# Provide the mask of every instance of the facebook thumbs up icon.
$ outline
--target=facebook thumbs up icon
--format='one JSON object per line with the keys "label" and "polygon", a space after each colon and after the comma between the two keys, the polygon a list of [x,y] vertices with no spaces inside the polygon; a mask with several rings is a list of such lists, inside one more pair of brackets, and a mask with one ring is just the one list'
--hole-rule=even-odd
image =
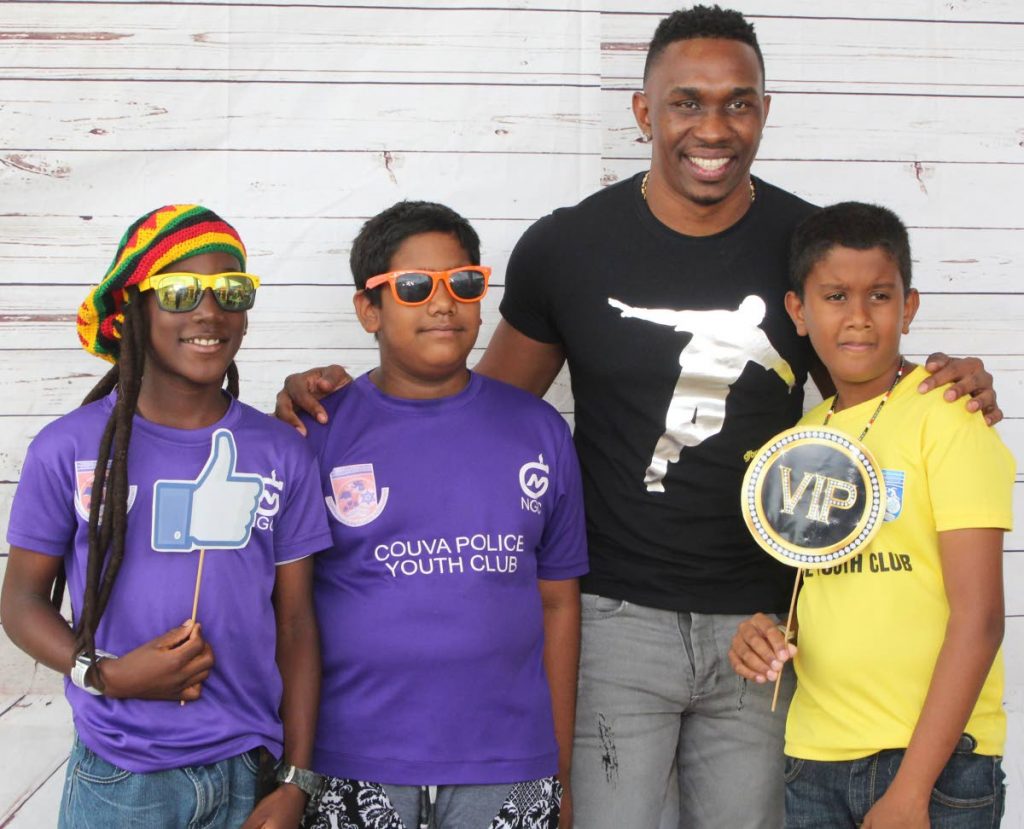
{"label": "facebook thumbs up icon", "polygon": [[159,480],[154,485],[152,535],[152,549],[163,552],[187,552],[197,549],[236,549],[245,546],[249,541],[259,501],[263,491],[263,481],[260,475],[236,472],[237,452],[233,434],[227,429],[218,429],[213,435],[210,455],[196,480]]}

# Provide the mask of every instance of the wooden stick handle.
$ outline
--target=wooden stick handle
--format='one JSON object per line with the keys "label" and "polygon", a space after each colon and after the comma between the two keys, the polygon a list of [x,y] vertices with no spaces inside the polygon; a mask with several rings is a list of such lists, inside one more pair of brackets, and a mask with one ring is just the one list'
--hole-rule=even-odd
{"label": "wooden stick handle", "polygon": [[205,557],[205,549],[200,549],[197,575],[195,585],[194,596],[191,615],[191,620],[194,625],[196,620],[202,575]]}
{"label": "wooden stick handle", "polygon": [[[200,549],[198,566],[191,616],[191,622],[194,624],[196,620],[202,575],[205,558],[205,548]],[[185,706],[185,699],[180,700],[180,706]]]}
{"label": "wooden stick handle", "polygon": [[[788,642],[794,616],[796,603],[803,572],[803,568],[798,568],[793,590],[783,638]],[[785,667],[784,663],[778,674],[775,684],[771,707],[771,712],[775,713],[779,694],[782,677]]]}

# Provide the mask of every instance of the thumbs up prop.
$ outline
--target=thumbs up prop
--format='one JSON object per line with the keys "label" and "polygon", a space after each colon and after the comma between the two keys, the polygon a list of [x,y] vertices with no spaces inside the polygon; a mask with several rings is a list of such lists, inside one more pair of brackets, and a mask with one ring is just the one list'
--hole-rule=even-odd
{"label": "thumbs up prop", "polygon": [[236,469],[237,452],[233,434],[227,429],[218,429],[213,435],[210,455],[196,480],[161,480],[154,483],[152,549],[163,552],[188,552],[198,549],[235,549],[245,546],[249,541],[263,487],[263,481],[260,475],[239,473]]}

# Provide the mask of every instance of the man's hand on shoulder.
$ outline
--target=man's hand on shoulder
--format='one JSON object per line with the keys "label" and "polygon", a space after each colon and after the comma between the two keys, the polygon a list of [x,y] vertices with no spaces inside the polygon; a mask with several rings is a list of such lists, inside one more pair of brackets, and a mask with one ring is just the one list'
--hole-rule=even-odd
{"label": "man's hand on shoulder", "polygon": [[315,368],[289,375],[286,379],[283,389],[277,393],[274,416],[297,429],[301,435],[306,436],[306,429],[299,418],[298,411],[302,410],[313,416],[320,424],[326,424],[329,416],[319,402],[324,397],[351,382],[352,378],[342,366],[333,364],[328,366]]}
{"label": "man's hand on shoulder", "polygon": [[968,411],[982,413],[986,422],[990,427],[1003,419],[1003,414],[997,403],[992,376],[986,369],[981,359],[976,357],[953,358],[940,352],[928,356],[925,367],[932,375],[921,382],[918,389],[922,394],[949,383],[954,384],[944,392],[945,400],[953,402],[966,395],[970,397],[966,405]]}

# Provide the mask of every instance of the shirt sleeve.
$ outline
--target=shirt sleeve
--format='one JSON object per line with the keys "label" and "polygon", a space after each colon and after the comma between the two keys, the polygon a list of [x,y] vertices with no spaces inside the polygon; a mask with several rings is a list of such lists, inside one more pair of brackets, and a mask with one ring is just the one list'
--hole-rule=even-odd
{"label": "shirt sleeve", "polygon": [[549,216],[540,220],[530,227],[517,243],[512,253],[507,267],[504,293],[500,305],[500,311],[504,319],[522,334],[537,341],[552,344],[561,343],[561,338],[551,312],[550,292],[552,288],[552,275],[551,252],[555,249],[549,239],[553,217]]}
{"label": "shirt sleeve", "polygon": [[48,440],[43,432],[29,447],[12,504],[6,539],[10,545],[51,556],[64,556],[72,548],[77,527],[77,520],[74,503],[75,489],[73,456],[62,460],[56,441]]}
{"label": "shirt sleeve", "polygon": [[298,443],[293,450],[296,455],[290,479],[284,482],[281,507],[276,517],[274,530],[275,562],[281,564],[296,560],[332,547],[332,539],[328,527],[325,503],[320,484],[318,466],[306,443]]}
{"label": "shirt sleeve", "polygon": [[979,415],[966,412],[961,405],[943,402],[931,408],[923,437],[922,448],[937,531],[974,528],[998,528],[1008,530],[1012,528],[1012,493],[1015,475],[1015,460],[994,428],[989,427]]}
{"label": "shirt sleeve", "polygon": [[579,464],[568,426],[562,421],[562,433],[557,454],[553,478],[556,485],[550,513],[543,532],[540,547],[537,552],[537,575],[539,579],[557,580],[575,578],[585,574],[589,571],[581,478]]}

